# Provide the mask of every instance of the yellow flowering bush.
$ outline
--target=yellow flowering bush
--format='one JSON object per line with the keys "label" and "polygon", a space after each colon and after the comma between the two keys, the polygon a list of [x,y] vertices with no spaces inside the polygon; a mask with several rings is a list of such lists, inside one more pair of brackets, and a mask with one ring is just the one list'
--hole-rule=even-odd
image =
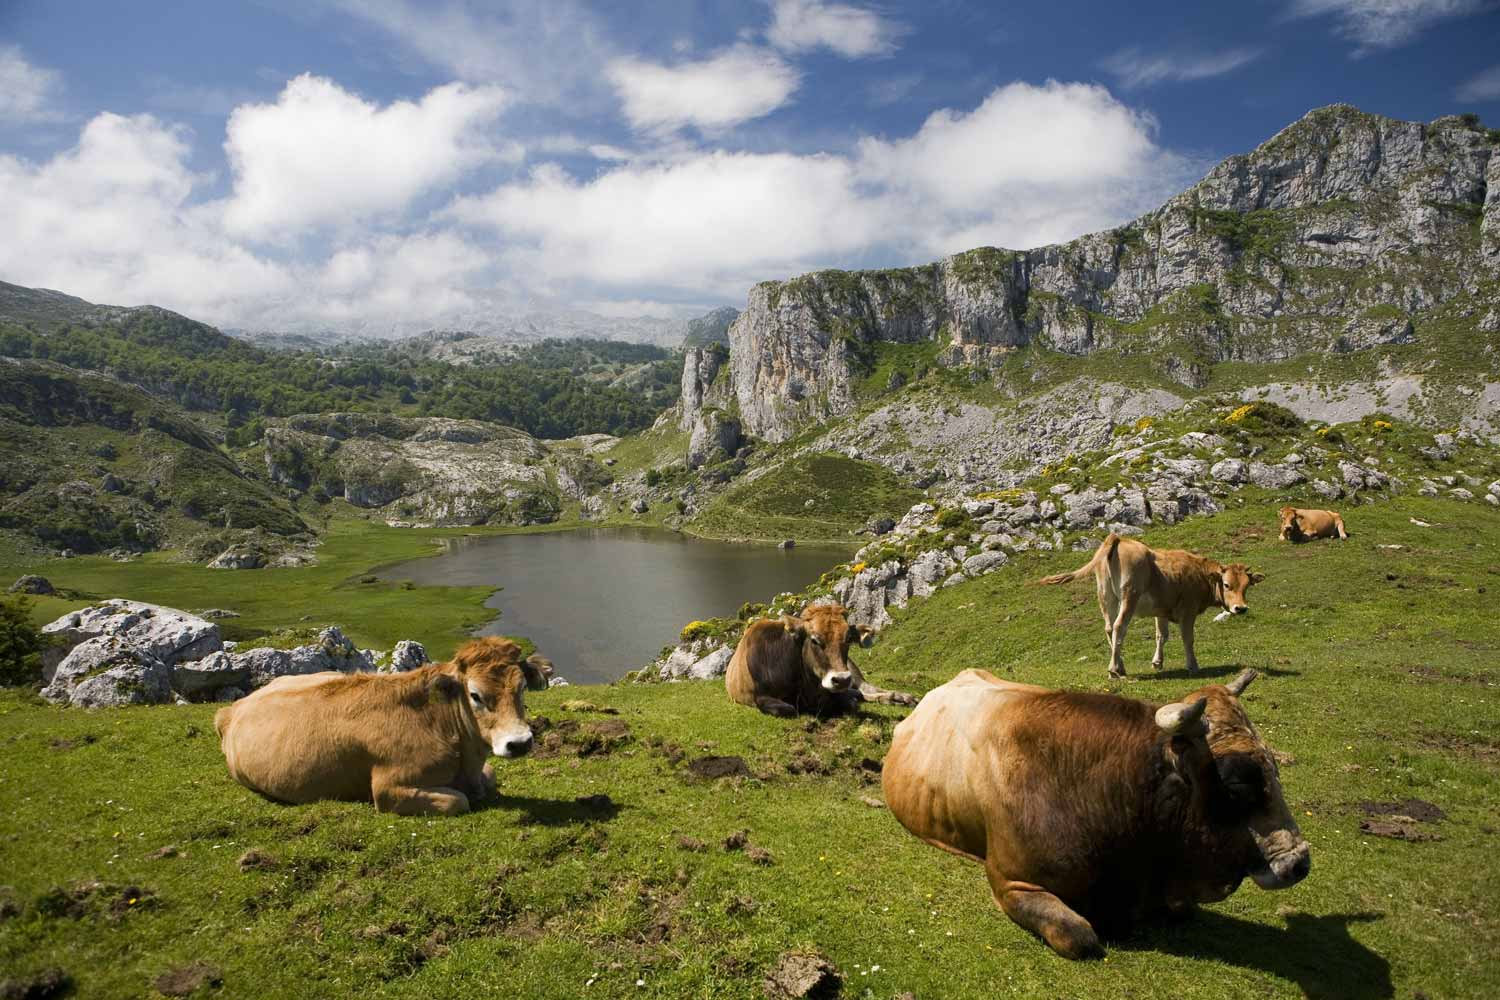
{"label": "yellow flowering bush", "polygon": [[1225,423],[1236,424],[1241,422],[1255,410],[1255,403],[1242,405],[1234,410],[1224,418]]}
{"label": "yellow flowering bush", "polygon": [[689,641],[697,636],[709,623],[699,620],[695,620],[684,626],[680,634],[680,638],[684,641]]}
{"label": "yellow flowering bush", "polygon": [[849,570],[850,574],[857,574],[866,568],[866,563],[862,561],[850,565]]}
{"label": "yellow flowering bush", "polygon": [[1393,425],[1390,421],[1376,419],[1372,425],[1374,430],[1378,432],[1383,432],[1392,429]]}
{"label": "yellow flowering bush", "polygon": [[1148,429],[1154,425],[1154,419],[1149,416],[1143,416],[1136,421],[1134,426],[1137,433],[1142,432]]}
{"label": "yellow flowering bush", "polygon": [[1316,432],[1317,436],[1322,437],[1327,437],[1331,429],[1331,427],[1324,426],[1326,427],[1319,428]]}

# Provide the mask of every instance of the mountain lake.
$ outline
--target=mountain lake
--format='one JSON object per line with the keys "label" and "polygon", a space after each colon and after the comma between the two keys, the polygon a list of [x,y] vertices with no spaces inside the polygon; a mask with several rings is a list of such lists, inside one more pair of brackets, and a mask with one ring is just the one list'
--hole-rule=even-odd
{"label": "mountain lake", "polygon": [[689,621],[735,614],[745,601],[767,602],[780,592],[800,591],[829,569],[850,557],[852,549],[824,546],[780,549],[768,543],[753,545],[704,540],[666,530],[625,527],[492,536],[470,536],[446,540],[442,554],[390,566],[379,574],[388,580],[410,580],[420,585],[501,587],[486,603],[501,614],[477,634],[525,636],[555,664],[556,673],[574,683],[610,682],[653,661]]}

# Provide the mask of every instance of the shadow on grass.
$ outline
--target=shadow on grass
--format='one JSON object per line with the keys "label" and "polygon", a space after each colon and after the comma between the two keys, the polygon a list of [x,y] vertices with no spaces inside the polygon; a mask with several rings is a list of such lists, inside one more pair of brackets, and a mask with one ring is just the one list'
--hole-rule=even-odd
{"label": "shadow on grass", "polygon": [[1297,913],[1287,916],[1285,930],[1206,910],[1182,924],[1158,929],[1116,946],[1131,950],[1156,950],[1199,959],[1207,959],[1262,972],[1296,984],[1308,1000],[1383,1000],[1394,996],[1389,961],[1351,937],[1350,926],[1383,919],[1384,914],[1368,913],[1317,915]]}
{"label": "shadow on grass", "polygon": [[[1160,671],[1139,672],[1135,674],[1136,679],[1149,678],[1164,680],[1183,680],[1198,681],[1204,684],[1211,683],[1218,678],[1235,676],[1247,668],[1247,664],[1227,664],[1209,667],[1201,666],[1196,674],[1190,673],[1184,668],[1169,669]],[[1259,665],[1254,668],[1261,677],[1295,677],[1301,675],[1301,671],[1284,669],[1263,665]]]}
{"label": "shadow on grass", "polygon": [[620,812],[621,806],[605,795],[590,796],[569,800],[507,795],[502,793],[484,801],[480,809],[502,809],[518,811],[523,825],[562,826],[612,819]]}

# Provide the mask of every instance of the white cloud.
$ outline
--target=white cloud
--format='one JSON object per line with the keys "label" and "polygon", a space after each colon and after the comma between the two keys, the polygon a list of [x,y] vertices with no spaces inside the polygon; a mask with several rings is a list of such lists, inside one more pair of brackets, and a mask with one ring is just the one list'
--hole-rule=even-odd
{"label": "white cloud", "polygon": [[616,54],[604,25],[580,0],[508,0],[503,4],[484,5],[455,0],[321,0],[326,5],[383,31],[394,44],[464,81],[502,84],[531,102],[569,110],[604,104],[598,69]]}
{"label": "white cloud", "polygon": [[936,112],[914,136],[895,140],[867,138],[853,156],[691,152],[657,163],[631,162],[582,181],[551,165],[482,196],[458,199],[446,214],[463,225],[492,228],[505,242],[505,266],[522,282],[556,290],[573,284],[630,291],[646,288],[734,298],[754,281],[871,256],[918,261],[984,244],[1028,247],[1120,223],[1178,191],[1190,167],[1155,144],[1153,120],[1120,104],[1102,87],[1051,82],[1040,87],[1017,83],[997,90],[973,112]]}
{"label": "white cloud", "polygon": [[1407,43],[1433,24],[1443,20],[1478,13],[1486,7],[1486,0],[1293,0],[1290,13],[1294,17],[1332,16],[1337,18],[1341,35],[1359,44],[1353,55],[1362,56],[1379,50],[1395,48]]}
{"label": "white cloud", "polygon": [[1126,48],[1109,57],[1101,63],[1106,70],[1117,77],[1125,88],[1149,86],[1165,81],[1190,81],[1214,77],[1231,72],[1255,60],[1262,54],[1262,50],[1254,48],[1238,48],[1210,53],[1147,53],[1137,48]]}
{"label": "white cloud", "polygon": [[898,37],[904,32],[902,26],[883,17],[875,11],[838,3],[827,3],[820,0],[773,0],[772,23],[766,37],[776,47],[788,52],[803,52],[824,46],[849,59],[889,55],[896,50]]}
{"label": "white cloud", "polygon": [[357,221],[378,213],[398,210],[429,189],[449,183],[473,167],[503,157],[516,158],[518,151],[502,149],[482,134],[506,104],[505,92],[497,87],[450,84],[433,89],[418,102],[398,101],[381,109],[325,79],[304,74],[290,81],[274,104],[241,105],[229,116],[225,148],[234,177],[234,192],[224,211],[229,231],[254,238],[279,238],[319,225]]}
{"label": "white cloud", "polygon": [[51,104],[61,85],[61,76],[54,71],[28,63],[20,47],[13,46],[0,46],[0,123],[6,121],[23,123],[57,120],[60,116]]}
{"label": "white cloud", "polygon": [[186,167],[189,134],[147,115],[125,117],[105,113],[86,123],[75,146],[38,165],[10,156],[0,157],[0,229],[8,235],[0,244],[0,271],[12,282],[56,288],[97,301],[117,304],[160,303],[201,316],[225,316],[242,299],[285,294],[292,291],[284,270],[223,239],[213,214],[189,203],[199,179]]}
{"label": "white cloud", "polygon": [[765,115],[786,103],[800,84],[800,74],[772,51],[738,44],[706,59],[668,66],[634,58],[617,59],[606,66],[606,74],[621,99],[627,119],[638,130],[669,131],[691,125],[706,131],[722,130]]}
{"label": "white cloud", "polygon": [[1500,63],[1477,74],[1457,88],[1455,95],[1459,100],[1469,102],[1489,102],[1500,101]]}

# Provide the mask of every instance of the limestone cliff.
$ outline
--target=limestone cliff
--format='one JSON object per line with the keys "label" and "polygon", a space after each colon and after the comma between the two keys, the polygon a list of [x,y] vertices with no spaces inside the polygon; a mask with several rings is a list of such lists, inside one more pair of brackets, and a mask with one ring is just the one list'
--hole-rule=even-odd
{"label": "limestone cliff", "polygon": [[[1341,352],[1418,340],[1423,323],[1454,303],[1476,336],[1500,328],[1500,135],[1467,118],[1451,117],[1424,124],[1388,119],[1341,105],[1315,110],[1250,153],[1228,158],[1192,188],[1130,224],[1028,252],[980,248],[919,267],[863,272],[824,271],[753,287],[745,311],[730,325],[729,391],[747,433],[773,441],[788,440],[799,426],[851,411],[857,380],[870,372],[881,344],[933,342],[941,364],[991,366],[1019,347],[1034,346],[1074,355],[1108,352],[1154,358],[1159,369],[1187,386],[1202,385],[1209,367],[1222,361],[1275,362],[1310,352]],[[691,427],[707,390],[691,396],[685,371],[681,426]]]}

